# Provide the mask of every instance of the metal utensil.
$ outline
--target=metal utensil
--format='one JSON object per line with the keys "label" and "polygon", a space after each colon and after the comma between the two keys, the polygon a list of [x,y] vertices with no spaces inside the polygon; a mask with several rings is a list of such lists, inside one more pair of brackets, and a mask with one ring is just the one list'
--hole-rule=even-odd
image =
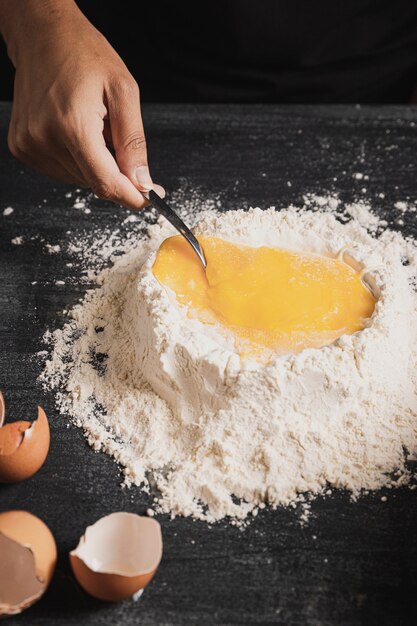
{"label": "metal utensil", "polygon": [[207,262],[202,248],[198,241],[191,231],[181,219],[159,195],[154,190],[150,190],[149,192],[141,192],[159,212],[169,221],[188,242],[192,247],[196,253],[205,271],[207,266]]}

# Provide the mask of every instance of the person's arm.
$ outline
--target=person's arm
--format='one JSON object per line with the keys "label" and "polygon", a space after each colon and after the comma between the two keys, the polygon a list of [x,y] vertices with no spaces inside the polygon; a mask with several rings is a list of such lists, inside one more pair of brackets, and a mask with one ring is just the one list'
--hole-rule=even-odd
{"label": "person's arm", "polygon": [[[7,144],[15,157],[43,173],[64,181],[91,188],[99,197],[111,200],[132,208],[141,208],[146,202],[139,190],[148,191],[153,185],[148,169],[146,145],[141,116],[138,86],[121,59],[107,41],[90,23],[72,0],[0,0],[0,31],[6,43],[10,58],[16,69],[13,104]],[[113,147],[115,158],[108,148],[108,144]],[[161,193],[162,189],[154,186]]]}

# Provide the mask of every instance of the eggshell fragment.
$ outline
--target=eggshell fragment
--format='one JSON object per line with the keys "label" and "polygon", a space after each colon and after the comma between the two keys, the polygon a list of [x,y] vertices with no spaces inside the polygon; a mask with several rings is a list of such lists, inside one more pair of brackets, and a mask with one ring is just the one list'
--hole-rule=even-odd
{"label": "eggshell fragment", "polygon": [[118,512],[104,517],[87,528],[76,549],[70,553],[70,561],[73,572],[80,585],[89,593],[97,598],[108,601],[120,601],[135,595],[149,583],[156,571],[162,557],[162,538],[160,526],[156,520],[130,513]]}
{"label": "eggshell fragment", "polygon": [[0,564],[0,616],[7,615],[13,615],[21,612],[30,606],[42,596],[45,590],[45,584],[38,579],[36,575],[34,555],[30,549],[23,546],[0,533],[0,551],[1,555]]}
{"label": "eggshell fragment", "polygon": [[40,519],[34,515],[26,511],[18,510],[14,510],[0,513],[0,533],[12,539],[18,543],[31,549],[35,558],[37,577],[48,585],[55,570],[57,556],[57,550],[55,541],[53,536],[47,525]]}
{"label": "eggshell fragment", "polygon": [[45,413],[42,408],[38,406],[38,418],[35,422],[19,421],[5,425],[0,428],[0,482],[7,483],[16,482],[28,478],[38,471],[43,464],[49,451],[50,437],[49,424]]}
{"label": "eggshell fragment", "polygon": [[0,392],[0,427],[3,425],[5,416],[5,404],[4,397],[1,391]]}
{"label": "eggshell fragment", "polygon": [[40,519],[28,512],[16,510],[0,513],[0,615],[9,615],[19,613],[34,603],[42,596],[50,582],[56,565],[57,555],[57,548],[52,534],[47,526]]}

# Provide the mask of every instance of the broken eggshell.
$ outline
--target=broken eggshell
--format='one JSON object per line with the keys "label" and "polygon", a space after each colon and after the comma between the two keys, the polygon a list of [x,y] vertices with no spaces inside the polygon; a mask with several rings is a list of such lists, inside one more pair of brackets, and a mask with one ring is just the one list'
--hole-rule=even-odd
{"label": "broken eggshell", "polygon": [[0,427],[3,425],[5,416],[5,404],[4,397],[1,391],[0,392]]}
{"label": "broken eggshell", "polygon": [[[0,427],[0,482],[7,483],[17,482],[28,478],[37,472],[43,464],[49,451],[50,437],[49,424],[45,413],[42,408],[38,406],[38,418],[34,422],[24,421],[17,421]],[[4,402],[0,401],[0,424],[1,420],[1,407],[3,407],[3,417],[4,415]]]}
{"label": "broken eggshell", "polygon": [[30,513],[25,511],[16,510],[0,513],[0,616],[17,614],[29,607],[43,595],[47,588],[54,572],[57,558],[57,548],[51,532],[44,522]]}
{"label": "broken eggshell", "polygon": [[109,601],[120,601],[136,595],[149,583],[156,571],[162,557],[162,538],[160,524],[154,519],[124,512],[116,512],[102,518],[87,528],[78,545],[70,554],[70,561],[73,572],[79,584],[90,594],[99,599]]}

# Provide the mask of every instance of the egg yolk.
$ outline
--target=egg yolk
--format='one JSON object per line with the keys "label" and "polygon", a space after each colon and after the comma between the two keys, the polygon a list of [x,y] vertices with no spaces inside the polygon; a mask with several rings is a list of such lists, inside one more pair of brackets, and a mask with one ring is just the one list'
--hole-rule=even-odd
{"label": "egg yolk", "polygon": [[367,319],[371,317],[375,304],[375,299],[369,289],[364,285],[358,272],[342,260],[311,253],[300,253],[278,248],[236,245],[216,237],[200,237],[199,241],[203,248],[207,262],[206,273],[191,246],[180,235],[165,239],[159,249],[153,267],[153,273],[159,282],[173,291],[179,303],[188,307],[188,315],[208,324],[219,324],[233,333],[236,339],[236,350],[244,357],[262,358],[266,354],[296,353],[306,348],[317,348],[328,344],[344,334],[350,334],[363,329]]}

